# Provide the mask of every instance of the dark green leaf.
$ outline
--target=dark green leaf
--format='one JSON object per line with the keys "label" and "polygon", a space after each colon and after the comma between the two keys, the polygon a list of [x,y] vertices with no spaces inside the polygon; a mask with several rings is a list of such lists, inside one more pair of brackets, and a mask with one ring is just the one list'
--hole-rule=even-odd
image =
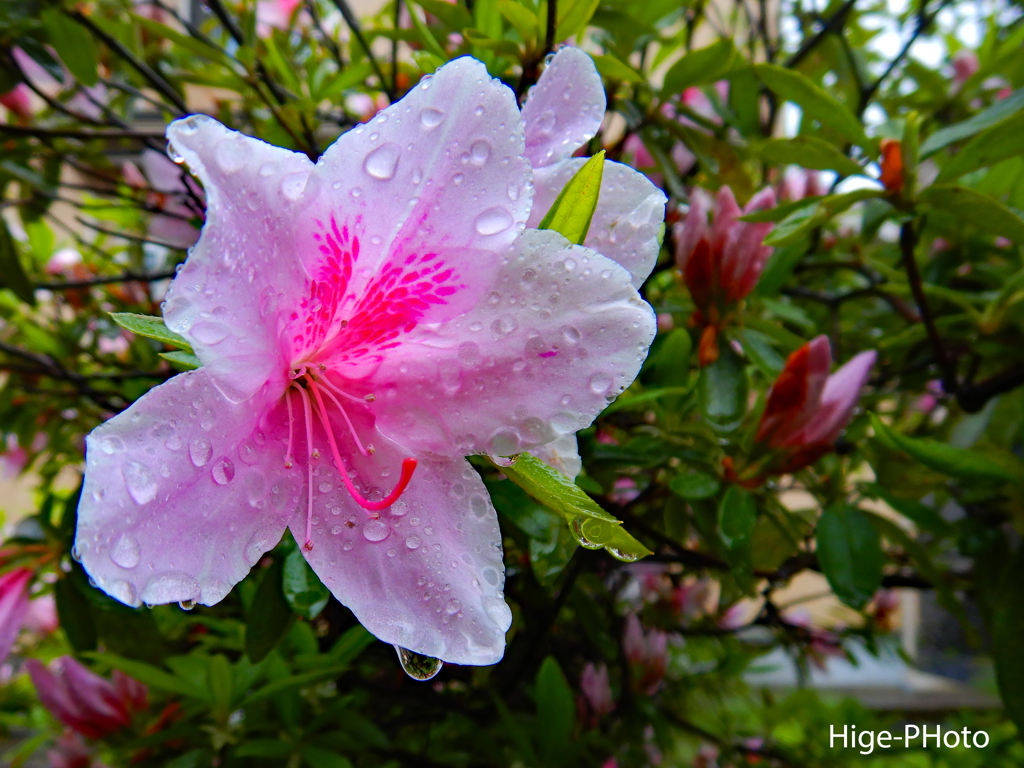
{"label": "dark green leaf", "polygon": [[311,745],[303,746],[302,753],[306,763],[311,768],[352,768],[352,763],[345,757],[335,752],[324,749]]}
{"label": "dark green leaf", "polygon": [[330,593],[309,566],[300,549],[296,546],[285,559],[283,571],[283,591],[285,598],[296,613],[308,619],[313,619],[324,609],[330,597]]}
{"label": "dark green leaf", "polygon": [[808,169],[827,170],[834,170],[844,176],[864,174],[864,169],[828,142],[820,138],[812,136],[799,136],[788,139],[784,138],[768,140],[757,149],[757,154],[766,162],[773,165],[796,164]]}
{"label": "dark green leaf", "polygon": [[465,28],[473,26],[472,17],[463,5],[455,3],[448,3],[441,0],[416,0],[416,3],[426,11],[437,18],[453,32],[459,32]]}
{"label": "dark green leaf", "polygon": [[222,712],[227,712],[231,704],[233,682],[231,664],[223,654],[216,654],[211,656],[207,665],[207,686],[214,708]]}
{"label": "dark green leaf", "polygon": [[975,451],[928,439],[907,437],[887,427],[874,413],[869,414],[876,437],[891,447],[901,450],[923,465],[947,475],[955,477],[982,479],[1020,483],[1024,480],[985,456]]}
{"label": "dark green leaf", "polygon": [[956,142],[974,135],[1006,119],[1024,107],[1024,89],[1019,89],[1006,98],[998,101],[991,106],[964,121],[937,131],[922,143],[920,149],[920,157],[924,158],[942,148]]}
{"label": "dark green leaf", "polygon": [[936,180],[938,182],[951,181],[978,169],[991,166],[1007,158],[1024,153],[1024,113],[1018,113],[1012,117],[979,134],[958,152],[941,170]]}
{"label": "dark green leaf", "polygon": [[988,234],[996,236],[1003,236],[1017,243],[1024,243],[1024,219],[993,198],[970,188],[953,185],[934,185],[924,190],[919,196],[919,201],[954,219]]}
{"label": "dark green leaf", "polygon": [[547,229],[557,231],[572,243],[582,244],[586,237],[600,195],[605,153],[603,149],[583,165],[561,191],[547,213],[538,225],[537,229]]}
{"label": "dark green leaf", "polygon": [[863,511],[839,501],[826,508],[819,519],[817,530],[817,555],[822,570],[837,597],[845,603],[856,609],[862,608],[874,595],[881,583],[884,559],[879,534]]}
{"label": "dark green leaf", "polygon": [[715,496],[720,488],[720,482],[716,477],[700,472],[688,472],[676,476],[670,482],[670,489],[676,494],[685,499],[706,499]]}
{"label": "dark green leaf", "polygon": [[615,80],[634,83],[641,83],[645,81],[644,76],[629,65],[610,55],[599,56],[593,56],[595,65],[602,76],[611,80]]}
{"label": "dark green leaf", "polygon": [[119,669],[139,681],[156,690],[184,696],[202,701],[210,701],[209,694],[204,690],[177,676],[168,673],[152,665],[105,653],[88,652],[82,655],[115,669]]}
{"label": "dark green leaf", "polygon": [[25,272],[12,237],[4,220],[0,217],[0,280],[2,280],[2,286],[10,290],[21,300],[31,305],[35,304],[34,290]]}
{"label": "dark green leaf", "polygon": [[282,563],[276,559],[265,571],[246,618],[245,651],[250,660],[256,663],[263,659],[279,642],[289,627],[293,614],[282,590]]}
{"label": "dark green leaf", "polygon": [[995,591],[992,616],[993,656],[1000,693],[1007,713],[1020,731],[1024,732],[1024,656],[1021,652],[1021,642],[1024,637],[1024,552],[1024,546],[1018,546],[1018,550],[1007,565]]}
{"label": "dark green leaf", "polygon": [[58,618],[72,649],[78,653],[95,650],[97,643],[97,632],[92,613],[92,607],[89,601],[79,590],[74,582],[68,578],[59,578],[54,585],[54,596]]}
{"label": "dark green leaf", "polygon": [[539,732],[538,738],[543,765],[553,768],[564,764],[575,717],[575,704],[573,694],[557,661],[551,656],[544,659],[537,676],[534,695],[537,706]]}
{"label": "dark green leaf", "polygon": [[557,18],[555,40],[564,41],[580,33],[587,25],[593,16],[599,4],[599,0],[559,0],[557,8]]}
{"label": "dark green leaf", "polygon": [[68,69],[78,81],[87,86],[95,86],[98,81],[97,73],[98,51],[92,37],[82,26],[60,11],[54,8],[49,8],[42,11],[41,20],[53,46]]}
{"label": "dark green leaf", "polygon": [[731,71],[739,68],[745,63],[730,39],[723,38],[706,47],[687,53],[672,65],[665,75],[663,83],[662,92],[667,95],[682,93],[686,88],[713,83],[723,78]]}
{"label": "dark green leaf", "polygon": [[730,484],[718,507],[719,527],[723,539],[730,548],[735,548],[747,542],[753,532],[757,519],[757,508],[754,496],[737,485]]}
{"label": "dark green leaf", "polygon": [[746,413],[748,384],[743,362],[725,339],[719,339],[719,359],[702,370],[698,383],[701,408],[705,419],[712,428],[721,431],[731,431],[738,427]]}

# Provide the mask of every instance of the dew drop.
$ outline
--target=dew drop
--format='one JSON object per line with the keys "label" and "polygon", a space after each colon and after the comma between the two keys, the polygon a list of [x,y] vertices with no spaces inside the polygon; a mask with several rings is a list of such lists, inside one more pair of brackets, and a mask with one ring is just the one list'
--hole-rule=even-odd
{"label": "dew drop", "polygon": [[505,209],[501,207],[494,207],[484,211],[478,215],[474,221],[474,227],[479,234],[487,236],[500,233],[511,227],[514,221],[510,213]]}
{"label": "dew drop", "polygon": [[507,195],[511,201],[517,201],[520,196],[520,189],[519,185],[513,184],[507,188]]}
{"label": "dew drop", "polygon": [[589,384],[589,388],[594,394],[603,395],[611,388],[613,381],[611,377],[607,373],[601,372],[596,372],[590,377]]}
{"label": "dew drop", "polygon": [[539,117],[536,123],[536,131],[543,136],[549,136],[554,129],[557,122],[557,117],[553,110],[547,109]]}
{"label": "dew drop", "polygon": [[133,535],[129,533],[123,533],[110,551],[110,558],[115,565],[125,569],[130,569],[136,567],[140,561],[141,555],[140,545]]}
{"label": "dew drop", "polygon": [[421,544],[420,538],[416,536],[409,536],[405,542],[406,547],[411,550],[415,550],[419,548]]}
{"label": "dew drop", "polygon": [[147,583],[143,589],[141,595],[142,601],[149,605],[163,604],[175,602],[193,601],[200,595],[200,587],[197,581],[193,577],[181,572],[169,572],[154,576]]}
{"label": "dew drop", "polygon": [[307,178],[307,174],[301,172],[287,175],[281,180],[280,189],[283,196],[287,199],[294,202],[301,196],[306,185]]}
{"label": "dew drop", "polygon": [[245,163],[246,155],[246,151],[241,141],[235,138],[228,138],[220,142],[215,149],[215,159],[218,166],[224,174],[231,174],[235,173],[241,169]]}
{"label": "dew drop", "polygon": [[481,165],[487,161],[490,155],[491,149],[491,145],[485,140],[481,139],[476,141],[471,145],[470,152],[471,158],[473,162]]}
{"label": "dew drop", "polygon": [[567,342],[575,344],[581,340],[582,336],[581,332],[573,326],[566,325],[561,328],[563,336]]}
{"label": "dew drop", "polygon": [[510,608],[502,598],[492,595],[488,595],[482,598],[482,603],[485,613],[498,628],[502,632],[507,632],[512,623],[512,613]]}
{"label": "dew drop", "polygon": [[353,188],[350,192],[350,194],[353,198],[357,198],[362,195],[362,191],[360,188],[356,187],[357,188]]}
{"label": "dew drop", "polygon": [[420,119],[423,126],[427,128],[433,128],[440,124],[444,117],[444,113],[434,108],[424,108],[420,114]]}
{"label": "dew drop", "polygon": [[276,164],[272,163],[266,163],[261,166],[259,170],[259,175],[265,178],[275,174],[278,170]]}
{"label": "dew drop", "polygon": [[382,519],[369,519],[363,526],[363,535],[369,541],[374,542],[378,542],[382,541],[388,537],[390,533],[390,528]]}
{"label": "dew drop", "polygon": [[381,180],[390,180],[395,174],[401,151],[399,145],[392,143],[385,143],[368,154],[364,161],[363,167],[365,172],[372,177]]}
{"label": "dew drop", "polygon": [[192,441],[189,446],[189,455],[192,462],[196,467],[202,467],[208,462],[212,454],[212,444],[208,438],[201,436]]}
{"label": "dew drop", "polygon": [[215,482],[219,485],[227,485],[235,477],[235,469],[232,461],[226,457],[221,457],[214,465],[211,471],[212,476]]}
{"label": "dew drop", "polygon": [[155,476],[150,468],[138,461],[128,461],[123,467],[122,472],[128,492],[136,503],[140,505],[146,504],[154,499],[157,493],[158,487]]}
{"label": "dew drop", "polygon": [[399,646],[394,645],[403,670],[413,679],[419,681],[428,681],[437,675],[443,666],[443,661],[435,658],[419,654]]}
{"label": "dew drop", "polygon": [[192,599],[187,600],[179,601],[178,605],[182,610],[186,611],[190,611],[196,606],[196,601]]}
{"label": "dew drop", "polygon": [[246,561],[250,566],[253,566],[259,561],[263,554],[273,548],[281,538],[282,531],[278,529],[270,527],[266,527],[259,530],[254,533],[246,544],[243,555]]}

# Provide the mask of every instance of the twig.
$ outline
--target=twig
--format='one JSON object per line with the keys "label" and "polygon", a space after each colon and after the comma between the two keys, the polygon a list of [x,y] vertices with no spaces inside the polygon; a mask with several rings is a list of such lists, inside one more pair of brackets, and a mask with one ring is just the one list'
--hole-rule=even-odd
{"label": "twig", "polygon": [[0,123],[0,133],[18,136],[43,139],[54,138],[65,138],[85,140],[92,140],[96,139],[111,140],[129,139],[142,141],[161,140],[165,137],[162,132],[131,130],[120,130],[58,129],[42,128],[31,126],[17,126],[4,123]]}
{"label": "twig", "polygon": [[828,19],[820,30],[812,37],[805,41],[802,46],[785,62],[785,68],[794,68],[807,57],[820,42],[828,35],[840,31],[844,25],[848,14],[854,7],[857,0],[847,0],[844,4]]}
{"label": "twig", "polygon": [[554,49],[555,39],[557,27],[557,0],[548,0],[546,26],[545,49],[545,54],[551,53]]}
{"label": "twig", "polygon": [[176,274],[175,269],[152,273],[142,273],[126,272],[119,275],[100,277],[74,281],[43,283],[34,284],[34,289],[41,289],[56,291],[79,289],[97,286],[129,282],[153,282],[173,278]]}
{"label": "twig", "polygon": [[168,243],[154,240],[103,227],[90,222],[82,217],[76,217],[76,221],[88,228],[94,231],[114,237],[137,243],[155,245],[168,248],[174,250],[185,250],[185,248]]}
{"label": "twig", "polygon": [[371,65],[380,82],[382,88],[393,103],[396,99],[396,93],[387,80],[363,33],[360,25],[351,8],[345,0],[333,0],[334,4],[338,8],[346,22],[364,50]]}
{"label": "twig", "polygon": [[915,252],[917,237],[912,220],[902,224],[899,241],[904,268],[907,274],[909,285],[922,321],[943,377],[943,387],[946,392],[952,394],[956,392],[958,384],[955,364],[951,361],[935,323],[922,283],[922,278],[916,261]]}

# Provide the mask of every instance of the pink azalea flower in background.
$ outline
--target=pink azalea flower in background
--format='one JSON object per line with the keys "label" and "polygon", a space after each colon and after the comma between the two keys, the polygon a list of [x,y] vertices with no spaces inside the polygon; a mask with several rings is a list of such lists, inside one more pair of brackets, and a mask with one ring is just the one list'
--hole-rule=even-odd
{"label": "pink azalea flower in background", "polygon": [[4,449],[0,456],[0,479],[10,479],[20,474],[28,463],[28,452],[20,446],[16,435],[8,434],[4,439]]}
{"label": "pink azalea flower in background", "polygon": [[31,96],[31,92],[27,85],[20,83],[12,90],[0,95],[0,105],[2,105],[16,116],[22,119],[27,119],[31,117],[33,113]]}
{"label": "pink azalea flower in background", "polygon": [[302,0],[258,0],[256,6],[257,34],[261,37],[266,37],[270,35],[273,29],[288,30],[292,15],[297,8],[302,4]]}
{"label": "pink azalea flower in background", "polygon": [[638,690],[648,695],[653,694],[660,686],[668,667],[668,636],[664,631],[656,629],[644,630],[637,615],[631,613],[626,617],[623,638],[623,651],[633,670],[633,681]]}
{"label": "pink azalea flower in background", "polygon": [[615,704],[609,680],[608,668],[604,663],[596,667],[589,661],[583,669],[580,680],[582,719],[589,723],[589,727],[596,727],[597,723],[615,709]]}
{"label": "pink azalea flower in background", "polygon": [[20,632],[29,604],[28,589],[34,574],[29,568],[16,568],[0,576],[0,664],[7,658]]}
{"label": "pink azalea flower in background", "polygon": [[348,111],[358,117],[361,122],[366,122],[373,118],[377,113],[386,108],[389,104],[387,95],[383,93],[379,93],[375,96],[363,93],[355,93],[346,97],[345,102],[345,106]]}
{"label": "pink azalea flower in background", "polygon": [[29,601],[28,607],[22,623],[24,629],[38,636],[44,636],[52,633],[58,628],[59,622],[54,598],[52,593],[47,593]]}
{"label": "pink azalea flower in background", "polygon": [[101,764],[93,761],[92,753],[80,735],[70,730],[66,730],[57,740],[55,748],[47,752],[50,768],[102,768]]}
{"label": "pink azalea flower in background", "polygon": [[[201,178],[209,204],[202,235],[170,289],[163,309],[167,325],[190,341],[204,366],[167,381],[90,434],[75,550],[97,586],[128,605],[220,601],[290,526],[307,560],[326,586],[377,638],[455,664],[488,664],[500,660],[512,614],[503,599],[501,536],[485,486],[464,457],[475,452],[509,456],[581,430],[635,378],[654,333],[654,314],[631,284],[635,276],[592,249],[571,245],[555,232],[524,230],[533,200],[527,148],[514,95],[473,59],[451,61],[370,122],[343,135],[317,161],[233,132],[209,117],[193,116],[168,126],[169,146]],[[547,151],[535,134],[532,151]]]}
{"label": "pink azalea flower in background", "polygon": [[802,610],[796,610],[788,613],[785,619],[789,624],[802,630],[806,636],[806,648],[809,661],[817,668],[822,671],[826,671],[828,657],[847,658],[847,654],[842,645],[841,637],[835,632],[814,626],[810,614]]}
{"label": "pink azalea flower in background", "polygon": [[778,185],[778,197],[780,201],[794,202],[810,197],[828,195],[829,185],[823,182],[821,172],[813,169],[806,169],[796,166],[790,166],[785,169],[782,180]]}
{"label": "pink azalea flower in background", "polygon": [[201,211],[196,211],[193,196],[203,201],[203,192],[190,177],[182,178],[181,168],[164,155],[152,149],[146,149],[140,157],[141,170],[134,163],[127,161],[122,165],[122,175],[126,183],[135,189],[152,189],[147,199],[151,206],[165,212],[165,214],[154,214],[149,221],[149,234],[153,239],[176,248],[185,249],[196,243],[200,233],[190,220],[201,216]]}
{"label": "pink azalea flower in background", "polygon": [[762,469],[774,473],[793,472],[809,465],[829,451],[850,419],[877,355],[873,350],[859,353],[831,376],[831,352],[828,338],[822,334],[801,347],[790,355],[783,370],[769,392],[755,438],[755,449],[771,453],[771,461]]}
{"label": "pink azalea flower in background", "polygon": [[747,223],[738,220],[739,216],[774,207],[775,197],[772,188],[766,188],[755,194],[744,208],[740,209],[730,187],[722,186],[717,193],[710,228],[707,216],[711,207],[703,190],[695,189],[691,197],[690,209],[684,220],[674,226],[676,245],[676,260],[697,309],[693,317],[693,323],[704,328],[699,345],[699,358],[702,365],[713,363],[718,357],[718,333],[738,303],[753,290],[773,249],[763,244],[763,240],[773,227],[773,223]]}
{"label": "pink azalea flower in background", "polygon": [[979,60],[976,52],[969,49],[963,49],[955,54],[951,61],[953,72],[953,76],[951,80],[951,92],[956,93],[960,91],[963,86],[980,68]]}
{"label": "pink azalea flower in background", "polygon": [[28,659],[25,665],[41,702],[57,720],[87,738],[100,738],[130,725],[134,713],[147,707],[148,689],[142,684],[118,670],[113,671],[111,682],[97,675],[69,656],[62,656],[51,663],[49,668],[37,659]]}

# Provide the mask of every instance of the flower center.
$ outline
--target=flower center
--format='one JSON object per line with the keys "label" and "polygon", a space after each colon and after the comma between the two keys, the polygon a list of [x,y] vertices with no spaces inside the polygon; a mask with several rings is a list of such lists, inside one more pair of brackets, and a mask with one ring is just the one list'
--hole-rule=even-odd
{"label": "flower center", "polygon": [[345,392],[328,379],[326,366],[314,363],[300,363],[293,369],[291,382],[285,396],[289,420],[285,467],[293,467],[293,452],[294,420],[292,400],[293,389],[301,399],[306,434],[308,502],[304,547],[307,551],[312,551],[313,483],[313,460],[320,458],[319,449],[313,446],[313,413],[315,412],[325,431],[335,464],[346,488],[353,499],[373,517],[397,501],[409,484],[418,461],[411,457],[403,459],[400,478],[393,490],[383,499],[374,502],[365,498],[356,488],[342,459],[329,417],[325,396],[331,401],[344,420],[359,452],[366,457],[376,452],[372,444],[364,445],[357,433],[354,425],[341,401],[345,399],[364,405],[375,400],[372,394],[360,398]]}

